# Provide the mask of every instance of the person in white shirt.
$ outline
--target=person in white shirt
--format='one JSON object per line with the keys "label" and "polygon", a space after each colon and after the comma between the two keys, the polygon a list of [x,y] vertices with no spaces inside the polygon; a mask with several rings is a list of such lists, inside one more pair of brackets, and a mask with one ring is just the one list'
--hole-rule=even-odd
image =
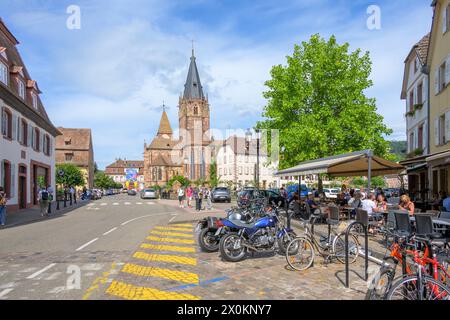
{"label": "person in white shirt", "polygon": [[183,187],[180,187],[178,190],[178,194],[179,206],[180,208],[184,208],[184,195],[185,195]]}
{"label": "person in white shirt", "polygon": [[[381,208],[378,208],[376,201],[375,194],[371,193],[368,198],[363,200],[362,203],[362,209],[366,211],[367,211],[369,218],[371,218],[377,221],[383,220],[381,215],[377,213],[381,211]],[[373,227],[369,226],[369,230],[367,230],[371,233],[374,233]]]}

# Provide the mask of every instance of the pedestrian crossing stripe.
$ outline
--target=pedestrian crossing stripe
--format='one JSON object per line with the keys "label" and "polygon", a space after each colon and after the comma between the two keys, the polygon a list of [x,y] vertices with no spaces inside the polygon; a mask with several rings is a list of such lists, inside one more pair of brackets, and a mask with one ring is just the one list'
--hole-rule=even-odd
{"label": "pedestrian crossing stripe", "polygon": [[197,274],[189,272],[173,270],[164,268],[149,267],[133,264],[128,263],[122,268],[121,272],[144,277],[153,277],[182,282],[188,284],[199,284],[199,278]]}
{"label": "pedestrian crossing stripe", "polygon": [[186,227],[191,228],[194,226],[191,224],[170,224],[171,227]]}
{"label": "pedestrian crossing stripe", "polygon": [[171,292],[163,291],[152,288],[144,287],[140,287],[125,283],[114,280],[111,284],[106,291],[107,294],[128,300],[200,300],[200,297],[188,294],[179,293],[175,292]]}
{"label": "pedestrian crossing stripe", "polygon": [[184,244],[195,244],[195,241],[190,239],[186,239],[170,238],[162,238],[154,236],[148,236],[146,239],[150,241],[161,242],[173,243]]}
{"label": "pedestrian crossing stripe", "polygon": [[155,229],[159,230],[176,231],[188,232],[192,232],[193,230],[192,228],[188,228],[174,227],[160,226],[155,227]]}
{"label": "pedestrian crossing stripe", "polygon": [[143,243],[140,247],[144,249],[149,249],[163,251],[177,252],[186,253],[195,253],[195,248],[191,247],[184,247],[167,245],[163,245],[157,244],[159,245]]}
{"label": "pedestrian crossing stripe", "polygon": [[176,237],[189,238],[193,238],[193,235],[191,234],[180,233],[176,232],[162,231],[153,230],[149,233],[162,236]]}
{"label": "pedestrian crossing stripe", "polygon": [[158,254],[150,254],[143,252],[139,252],[134,253],[133,258],[139,259],[151,262],[155,261],[158,262],[164,262],[180,264],[196,266],[197,264],[197,259],[188,257],[174,255]]}

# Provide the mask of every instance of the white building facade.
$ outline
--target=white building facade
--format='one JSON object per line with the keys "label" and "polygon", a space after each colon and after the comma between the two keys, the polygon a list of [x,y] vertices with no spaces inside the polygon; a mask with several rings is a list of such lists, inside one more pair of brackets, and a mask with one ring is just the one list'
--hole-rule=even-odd
{"label": "white building facade", "polygon": [[408,154],[410,158],[427,154],[429,153],[428,132],[429,125],[428,116],[429,111],[428,86],[428,75],[423,72],[426,65],[426,60],[429,43],[429,34],[424,37],[413,47],[405,61],[404,77],[401,97],[406,103],[405,115],[406,119],[406,127]]}
{"label": "white building facade", "polygon": [[31,207],[38,204],[38,188],[43,185],[55,188],[55,158],[54,145],[55,137],[61,134],[50,121],[39,97],[40,91],[35,80],[31,79],[16,47],[18,42],[0,18],[0,104],[1,118],[0,129],[0,185],[5,191],[8,199],[7,208],[9,212]]}
{"label": "white building facade", "polygon": [[[256,141],[252,140],[248,151],[246,145],[245,138],[232,136],[217,146],[216,154],[217,174],[220,182],[224,185],[231,183],[237,188],[242,188],[248,186],[254,186],[256,179],[256,168],[257,162]],[[259,175],[260,189],[280,188],[280,179],[274,176],[275,169],[273,165],[268,165],[268,157],[265,151],[261,147],[259,159]]]}

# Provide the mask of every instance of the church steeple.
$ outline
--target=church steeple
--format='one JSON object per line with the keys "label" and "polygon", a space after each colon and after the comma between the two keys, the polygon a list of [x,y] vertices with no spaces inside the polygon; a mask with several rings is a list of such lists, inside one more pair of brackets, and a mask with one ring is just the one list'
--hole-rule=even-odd
{"label": "church steeple", "polygon": [[195,52],[193,47],[190,65],[184,91],[183,99],[203,99],[205,98],[202,87],[198,70],[196,63]]}
{"label": "church steeple", "polygon": [[157,134],[158,136],[167,135],[171,136],[173,133],[169,120],[167,114],[165,110],[163,110],[163,113],[160,122],[159,129]]}

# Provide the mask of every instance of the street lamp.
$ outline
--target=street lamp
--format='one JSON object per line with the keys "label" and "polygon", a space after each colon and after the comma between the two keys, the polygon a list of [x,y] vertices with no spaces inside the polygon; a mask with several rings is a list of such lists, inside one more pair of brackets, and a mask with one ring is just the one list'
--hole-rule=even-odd
{"label": "street lamp", "polygon": [[256,129],[257,145],[257,154],[256,177],[256,182],[258,190],[260,186],[260,168],[259,164],[260,150],[260,145],[261,133],[259,129]]}

